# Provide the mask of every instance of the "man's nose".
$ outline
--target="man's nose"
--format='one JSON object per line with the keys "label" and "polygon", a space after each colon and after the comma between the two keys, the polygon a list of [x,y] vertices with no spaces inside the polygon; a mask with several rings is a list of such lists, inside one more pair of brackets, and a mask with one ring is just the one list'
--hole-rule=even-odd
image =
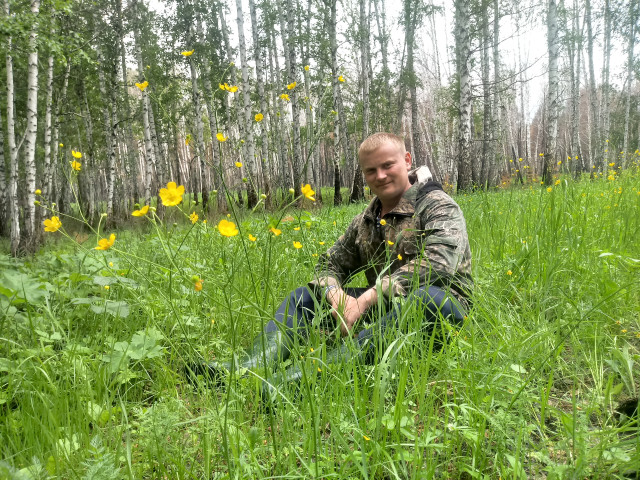
{"label": "man's nose", "polygon": [[376,180],[381,180],[385,178],[386,178],[386,174],[384,170],[385,169],[377,169],[376,172]]}

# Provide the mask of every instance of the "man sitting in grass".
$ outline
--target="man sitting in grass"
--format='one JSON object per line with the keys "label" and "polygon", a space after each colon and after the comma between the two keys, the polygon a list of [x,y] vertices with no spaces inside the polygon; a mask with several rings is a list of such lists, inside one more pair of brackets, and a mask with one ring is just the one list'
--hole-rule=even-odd
{"label": "man sitting in grass", "polygon": [[[464,217],[457,203],[434,181],[428,168],[423,166],[411,171],[412,159],[401,137],[387,133],[377,133],[364,140],[359,149],[359,162],[368,185],[375,196],[364,211],[355,217],[345,232],[327,252],[320,257],[313,281],[293,291],[283,302],[245,357],[233,362],[191,366],[194,373],[201,373],[219,382],[233,369],[252,369],[263,378],[263,396],[274,401],[287,383],[300,381],[303,376],[302,366],[295,362],[286,369],[274,372],[279,363],[288,359],[296,340],[307,337],[314,317],[328,306],[342,335],[351,335],[360,319],[368,323],[351,342],[344,342],[318,359],[327,364],[358,358],[367,363],[376,362],[376,354],[384,353],[384,336],[393,335],[404,312],[414,308],[422,318],[422,330],[428,334],[437,332],[436,326],[442,318],[458,325],[462,322],[473,282],[471,276],[471,255]],[[351,288],[344,286],[353,275],[364,270],[369,288]]]}

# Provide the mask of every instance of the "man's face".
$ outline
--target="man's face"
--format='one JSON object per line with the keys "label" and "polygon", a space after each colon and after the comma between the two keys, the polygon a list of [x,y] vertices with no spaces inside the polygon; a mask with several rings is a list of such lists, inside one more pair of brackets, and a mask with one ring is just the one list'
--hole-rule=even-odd
{"label": "man's face", "polygon": [[399,149],[398,146],[391,143],[385,143],[375,150],[369,153],[362,154],[359,159],[361,167],[367,183],[371,190],[381,201],[385,205],[395,205],[404,193],[410,186],[408,175],[411,165],[411,157],[410,153]]}

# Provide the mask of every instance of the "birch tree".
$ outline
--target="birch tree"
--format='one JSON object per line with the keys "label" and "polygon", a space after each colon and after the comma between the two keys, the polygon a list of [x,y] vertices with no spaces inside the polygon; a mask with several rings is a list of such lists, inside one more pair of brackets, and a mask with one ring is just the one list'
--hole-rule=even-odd
{"label": "birch tree", "polygon": [[[369,97],[369,84],[370,80],[369,67],[369,36],[370,0],[359,0],[359,30],[361,71],[362,99],[362,132],[361,141],[364,141],[369,135],[370,108]],[[355,161],[354,177],[349,201],[353,203],[364,199],[364,183],[359,161]]]}
{"label": "birch tree", "polygon": [[457,190],[468,190],[472,186],[471,143],[471,107],[472,103],[470,69],[471,42],[469,28],[470,15],[469,6],[466,0],[455,0],[455,31],[456,53],[456,63],[459,87],[458,123],[457,146],[457,167],[458,171],[457,182]]}
{"label": "birch tree", "polygon": [[630,116],[631,106],[631,88],[634,76],[634,57],[635,37],[637,33],[637,24],[639,16],[640,1],[636,0],[629,0],[628,4],[628,27],[629,31],[627,36],[628,40],[627,47],[627,76],[624,89],[625,103],[625,109],[624,132],[623,140],[624,166],[626,167],[631,157],[629,150],[630,147],[629,142]]}
{"label": "birch tree", "polygon": [[242,0],[236,0],[236,9],[237,13],[236,17],[238,33],[240,58],[242,77],[242,86],[241,90],[243,103],[240,119],[244,127],[245,137],[241,141],[245,143],[246,155],[245,162],[249,168],[250,176],[247,183],[247,204],[250,209],[254,207],[257,203],[256,183],[258,180],[258,166],[256,161],[252,121],[253,119],[250,92],[249,74],[247,62],[247,53],[244,29],[244,15],[242,7]]}
{"label": "birch tree", "polygon": [[[19,210],[18,187],[18,170],[17,149],[15,131],[15,119],[14,100],[15,94],[13,73],[12,38],[9,34],[6,39],[6,56],[5,61],[6,65],[7,87],[7,134],[9,154],[9,193],[8,197],[9,209],[9,215],[11,223],[10,232],[10,245],[11,253],[14,257],[18,254],[20,245],[20,227]],[[4,12],[7,18],[10,14],[9,0],[4,0]]]}
{"label": "birch tree", "polygon": [[552,171],[557,159],[557,140],[559,100],[559,82],[558,63],[559,47],[558,28],[557,7],[556,0],[549,0],[547,14],[547,40],[549,64],[548,83],[548,90],[544,156],[542,179],[545,185],[551,185],[553,173]]}
{"label": "birch tree", "polygon": [[35,153],[36,147],[38,118],[37,114],[38,108],[38,47],[37,43],[38,35],[38,24],[37,19],[39,14],[40,0],[31,0],[31,11],[34,21],[30,31],[28,43],[28,58],[26,120],[26,134],[24,139],[25,151],[26,201],[26,211],[25,220],[27,241],[31,243],[35,241],[36,231],[36,215],[35,202],[36,176]]}
{"label": "birch tree", "polygon": [[593,50],[594,38],[592,22],[592,15],[591,0],[585,0],[585,19],[587,30],[587,56],[589,75],[589,110],[590,114],[589,143],[589,158],[591,163],[597,167],[601,164],[596,151],[600,137],[600,132],[598,119],[597,98]]}

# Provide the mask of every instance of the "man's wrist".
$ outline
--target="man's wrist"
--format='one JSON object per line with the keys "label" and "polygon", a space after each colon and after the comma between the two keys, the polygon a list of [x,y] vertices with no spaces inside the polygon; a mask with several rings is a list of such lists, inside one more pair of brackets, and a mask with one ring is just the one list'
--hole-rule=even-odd
{"label": "man's wrist", "polygon": [[329,301],[332,299],[329,296],[330,292],[331,292],[334,290],[338,290],[339,288],[339,286],[335,285],[329,285],[325,287],[324,292],[324,298]]}

